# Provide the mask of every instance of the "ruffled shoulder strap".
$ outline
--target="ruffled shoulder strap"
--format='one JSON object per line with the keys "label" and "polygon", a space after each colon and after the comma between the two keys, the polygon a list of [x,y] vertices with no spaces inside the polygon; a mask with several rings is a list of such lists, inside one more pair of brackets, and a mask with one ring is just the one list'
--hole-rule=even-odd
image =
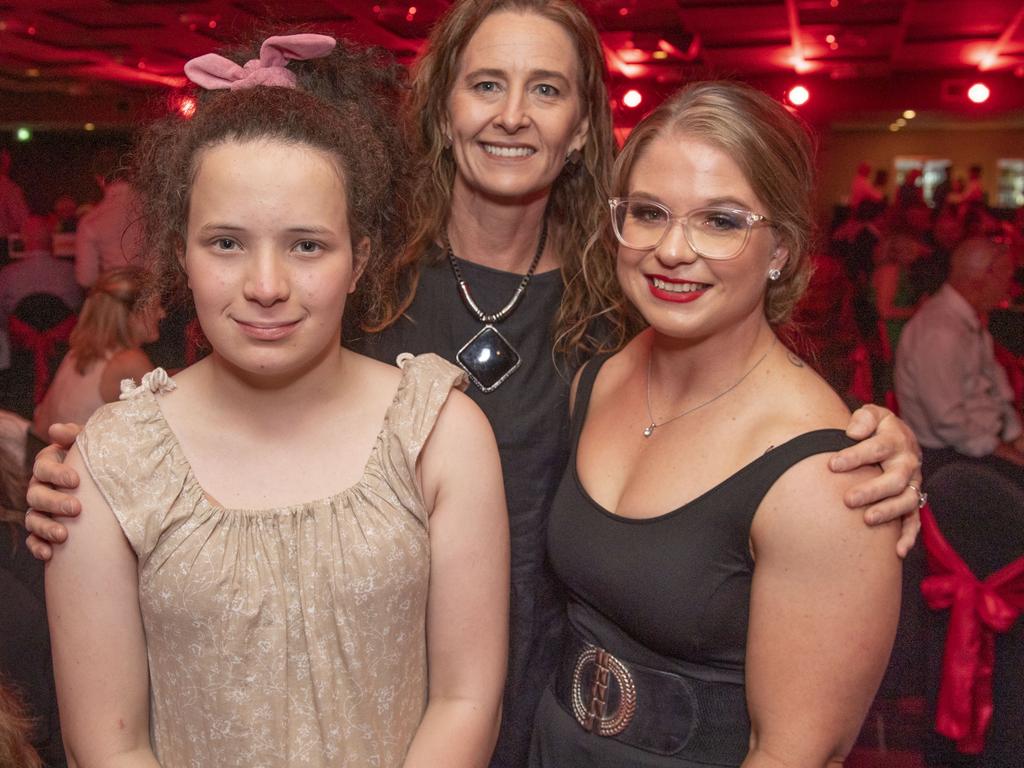
{"label": "ruffled shoulder strap", "polygon": [[416,473],[416,465],[422,449],[434,427],[440,412],[453,388],[465,389],[467,382],[466,374],[459,368],[435,354],[424,354],[417,356],[401,356],[398,362],[403,372],[394,399],[385,417],[385,424],[380,437],[384,442],[380,449],[382,475],[378,478],[385,482],[402,503],[426,525],[426,511]]}
{"label": "ruffled shoulder strap", "polygon": [[397,362],[403,373],[394,401],[387,415],[388,425],[392,431],[401,431],[410,448],[417,456],[433,428],[440,411],[454,387],[465,391],[468,381],[464,371],[434,353],[415,356],[401,356]]}
{"label": "ruffled shoulder strap", "polygon": [[146,393],[160,394],[172,391],[178,387],[163,368],[157,367],[143,376],[140,383],[136,385],[133,379],[123,379],[120,383],[120,400],[126,400],[138,397]]}
{"label": "ruffled shoulder strap", "polygon": [[155,392],[168,391],[174,387],[160,368],[146,376],[138,387],[122,385],[122,401],[105,405],[94,413],[76,442],[91,477],[109,505],[142,565],[156,545],[165,523],[170,506],[186,492],[187,464],[173,452],[174,441],[156,399]]}

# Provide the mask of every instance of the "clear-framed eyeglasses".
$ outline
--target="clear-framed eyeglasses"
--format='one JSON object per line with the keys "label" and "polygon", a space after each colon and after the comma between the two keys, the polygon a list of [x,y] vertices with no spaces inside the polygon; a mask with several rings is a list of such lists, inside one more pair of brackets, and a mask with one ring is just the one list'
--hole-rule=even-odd
{"label": "clear-framed eyeglasses", "polygon": [[733,258],[741,252],[750,237],[751,229],[757,225],[773,225],[766,217],[746,210],[723,207],[698,208],[677,216],[667,207],[653,200],[635,197],[609,198],[614,233],[621,244],[633,250],[652,250],[662,243],[674,222],[681,222],[686,241],[694,252],[707,259],[724,260]]}

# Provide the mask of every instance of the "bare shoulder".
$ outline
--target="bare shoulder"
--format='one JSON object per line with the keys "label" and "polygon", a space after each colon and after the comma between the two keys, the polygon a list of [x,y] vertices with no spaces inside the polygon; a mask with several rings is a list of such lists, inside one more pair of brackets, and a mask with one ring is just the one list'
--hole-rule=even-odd
{"label": "bare shoulder", "polygon": [[347,365],[351,365],[353,369],[359,377],[370,382],[375,386],[387,386],[392,390],[396,388],[402,376],[402,370],[395,365],[389,364],[349,350],[345,350],[344,359]]}
{"label": "bare shoulder", "polygon": [[453,388],[440,411],[433,434],[439,435],[439,441],[457,443],[468,438],[477,440],[485,438],[493,442],[493,433],[488,419],[479,406],[464,392]]}
{"label": "bare shoulder", "polygon": [[778,445],[786,440],[807,432],[822,429],[846,429],[850,419],[850,411],[838,395],[807,362],[790,350],[780,345],[773,353],[758,393],[759,426],[768,440],[766,445]]}
{"label": "bare shoulder", "polygon": [[828,452],[808,457],[791,466],[768,491],[755,515],[751,529],[751,537],[756,557],[760,559],[767,553],[781,554],[788,563],[793,558],[810,558],[824,566],[834,557],[887,557],[894,553],[899,529],[895,523],[872,527],[863,524],[863,510],[852,510],[843,503],[843,495],[849,488],[878,474],[876,467],[865,467],[846,473],[833,473],[828,467]]}
{"label": "bare shoulder", "polygon": [[420,455],[418,466],[421,486],[429,508],[433,509],[441,493],[456,493],[460,487],[486,485],[489,478],[496,478],[500,487],[501,470],[497,443],[488,419],[479,406],[465,393],[453,388],[448,395]]}
{"label": "bare shoulder", "polygon": [[[842,473],[831,472],[827,464],[833,452],[823,452],[800,460],[786,470],[765,496],[754,518],[751,533],[756,549],[772,542],[781,547],[815,552],[832,551],[855,540],[862,543],[895,540],[896,527],[884,526],[874,530],[863,524],[863,510],[850,510],[842,500],[846,491],[877,476],[881,469],[873,465]],[[759,393],[760,421],[757,426],[761,439],[769,446],[778,446],[802,434],[823,429],[846,430],[851,414],[834,390],[804,361],[787,349],[780,347],[774,357],[764,390]]]}
{"label": "bare shoulder", "polygon": [[129,348],[117,352],[108,360],[103,376],[117,376],[119,380],[125,378],[137,379],[154,368],[150,359],[141,348]]}
{"label": "bare shoulder", "polygon": [[[605,360],[595,381],[593,399],[600,400],[603,393],[616,391],[621,384],[628,379],[638,365],[646,365],[648,343],[644,338],[644,334],[640,334],[629,342],[620,350],[612,354]],[[578,384],[584,369],[581,365],[575,376],[572,384],[570,406],[574,406]]]}
{"label": "bare shoulder", "polygon": [[140,348],[130,348],[115,353],[106,363],[100,377],[100,394],[104,401],[111,402],[117,399],[120,391],[120,381],[130,379],[137,382],[154,367],[147,355]]}

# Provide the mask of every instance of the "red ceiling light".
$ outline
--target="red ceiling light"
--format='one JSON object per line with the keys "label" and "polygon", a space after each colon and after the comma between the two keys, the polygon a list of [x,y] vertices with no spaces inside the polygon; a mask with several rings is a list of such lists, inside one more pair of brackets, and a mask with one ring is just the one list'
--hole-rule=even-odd
{"label": "red ceiling light", "polygon": [[642,94],[637,89],[630,89],[623,95],[622,102],[628,108],[633,109],[639,106],[643,100]]}
{"label": "red ceiling light", "polygon": [[191,96],[184,96],[180,101],[177,108],[178,112],[186,119],[190,119],[195,115],[197,108],[197,103],[195,98]]}
{"label": "red ceiling light", "polygon": [[626,7],[620,7],[619,11],[619,15],[624,17],[628,15],[630,10]]}
{"label": "red ceiling light", "polygon": [[787,100],[795,106],[801,106],[807,103],[810,97],[810,92],[804,85],[796,85],[787,92]]}
{"label": "red ceiling light", "polygon": [[985,102],[989,99],[991,92],[988,86],[981,82],[977,82],[969,87],[967,93],[968,99],[975,104],[981,104]]}

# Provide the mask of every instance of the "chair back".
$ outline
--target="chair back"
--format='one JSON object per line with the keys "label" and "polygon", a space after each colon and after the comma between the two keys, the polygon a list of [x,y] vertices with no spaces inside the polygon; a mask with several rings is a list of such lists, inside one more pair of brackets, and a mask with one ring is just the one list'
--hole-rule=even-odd
{"label": "chair back", "polygon": [[[62,299],[54,295],[43,293],[34,293],[21,299],[8,319],[8,330],[11,343],[13,375],[8,377],[10,384],[17,391],[4,393],[6,402],[24,415],[30,418],[32,408],[41,401],[58,362],[67,350],[67,342],[78,318]],[[27,403],[20,402],[30,399]]]}
{"label": "chair back", "polygon": [[[928,765],[974,765],[980,768],[1007,768],[1020,765],[1024,749],[1024,619],[1018,613],[1024,606],[1024,489],[1000,472],[978,462],[960,461],[944,465],[929,476],[930,519],[923,520],[927,529],[922,535],[929,559],[930,575],[922,583],[922,590],[933,609],[927,621],[927,700],[938,731],[946,737],[932,734],[924,747]],[[935,609],[941,572],[953,573],[943,565],[957,560],[981,585],[969,594],[961,581],[945,608]],[[973,725],[991,718],[980,734],[963,733],[951,724],[950,706],[970,709]],[[969,644],[976,649],[973,668],[962,651]],[[966,595],[974,601],[969,608],[957,601]],[[1005,626],[993,631],[989,623],[1000,624],[999,609]],[[989,715],[978,714],[986,710],[985,698],[990,698]],[[984,670],[987,663],[992,670],[987,680]]]}

